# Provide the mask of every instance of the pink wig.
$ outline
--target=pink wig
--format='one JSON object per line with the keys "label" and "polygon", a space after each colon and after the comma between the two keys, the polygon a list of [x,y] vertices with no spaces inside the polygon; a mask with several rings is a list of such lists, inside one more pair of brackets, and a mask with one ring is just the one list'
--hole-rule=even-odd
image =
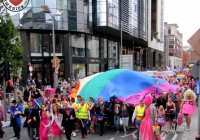
{"label": "pink wig", "polygon": [[143,103],[146,104],[152,104],[152,96],[150,95],[146,95],[144,100]]}

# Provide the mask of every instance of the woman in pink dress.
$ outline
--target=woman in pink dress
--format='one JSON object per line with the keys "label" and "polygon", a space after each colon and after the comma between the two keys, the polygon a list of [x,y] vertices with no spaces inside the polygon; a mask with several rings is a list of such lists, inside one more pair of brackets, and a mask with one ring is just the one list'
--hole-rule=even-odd
{"label": "woman in pink dress", "polygon": [[139,140],[163,140],[163,138],[159,137],[161,138],[156,138],[156,137],[153,131],[152,126],[157,123],[157,111],[155,105],[152,104],[152,99],[151,95],[147,95],[144,100],[143,103],[146,104],[146,108],[145,110],[144,117],[140,125],[139,138]]}
{"label": "woman in pink dress", "polygon": [[184,93],[184,98],[181,105],[180,109],[180,113],[184,114],[185,116],[187,126],[186,130],[190,130],[191,119],[191,115],[193,115],[195,113],[196,109],[195,105],[196,103],[196,97],[195,93],[191,90],[190,89],[188,90]]}
{"label": "woman in pink dress", "polygon": [[52,111],[51,118],[52,116],[51,126],[51,140],[55,140],[55,135],[58,135],[59,139],[60,140],[62,140],[62,132],[61,119],[62,117],[60,113],[59,112],[59,107],[56,105],[52,107]]}
{"label": "woman in pink dress", "polygon": [[48,110],[47,109],[46,104],[42,104],[41,106],[41,110],[40,117],[41,117],[39,129],[40,132],[39,135],[40,140],[49,140],[48,136],[49,126],[50,126],[49,117],[50,115]]}

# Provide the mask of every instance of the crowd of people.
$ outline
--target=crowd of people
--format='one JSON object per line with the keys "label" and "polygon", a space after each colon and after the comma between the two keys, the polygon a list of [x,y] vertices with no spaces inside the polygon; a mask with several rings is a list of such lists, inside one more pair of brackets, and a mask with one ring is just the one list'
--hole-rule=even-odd
{"label": "crowd of people", "polygon": [[76,137],[76,132],[81,131],[81,138],[87,138],[89,133],[95,133],[97,126],[96,124],[99,123],[100,131],[99,135],[103,137],[104,133],[105,123],[109,123],[111,128],[116,129],[116,133],[122,132],[125,136],[129,131],[129,127],[133,124],[138,131],[137,138],[141,140],[150,140],[163,139],[154,134],[152,126],[156,125],[160,126],[161,131],[162,126],[166,126],[166,133],[171,133],[173,125],[172,126],[173,121],[177,119],[179,112],[185,115],[187,125],[186,130],[190,131],[191,117],[195,111],[195,106],[199,93],[197,93],[195,80],[188,72],[183,79],[177,79],[176,75],[167,80],[172,84],[176,84],[181,86],[174,92],[171,90],[161,93],[151,92],[147,93],[143,100],[141,100],[139,105],[132,106],[124,102],[119,101],[115,95],[111,96],[109,101],[103,101],[102,98],[98,98],[96,103],[91,94],[91,96],[86,103],[85,99],[78,95],[77,98],[70,98],[69,92],[74,85],[72,86],[70,82],[65,81],[59,81],[55,94],[51,94],[48,90],[44,92],[37,88],[35,84],[29,85],[28,82],[23,95],[23,101],[27,103],[27,107],[25,109],[18,100],[13,100],[11,105],[8,110],[10,114],[10,126],[12,126],[14,131],[14,137],[20,138],[21,122],[21,117],[26,117],[23,127],[27,128],[27,134],[31,140],[37,139],[44,140],[48,140],[48,134],[51,133],[51,140],[54,140],[56,136],[61,140],[63,132],[66,136],[67,140],[71,140],[73,136]]}

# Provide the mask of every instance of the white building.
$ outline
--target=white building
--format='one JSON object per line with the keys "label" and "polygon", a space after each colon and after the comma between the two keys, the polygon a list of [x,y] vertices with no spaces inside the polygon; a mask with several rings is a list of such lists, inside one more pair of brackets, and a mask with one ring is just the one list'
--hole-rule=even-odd
{"label": "white building", "polygon": [[166,41],[168,45],[165,46],[168,50],[169,53],[168,54],[169,58],[168,56],[168,63],[171,68],[178,68],[182,67],[182,49],[183,51],[182,41],[183,35],[178,30],[178,25],[176,24],[171,24],[165,23],[165,29]]}

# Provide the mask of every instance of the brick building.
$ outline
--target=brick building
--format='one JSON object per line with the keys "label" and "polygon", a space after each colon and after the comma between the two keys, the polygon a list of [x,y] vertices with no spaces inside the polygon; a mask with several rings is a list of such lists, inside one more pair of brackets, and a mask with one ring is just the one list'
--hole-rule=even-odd
{"label": "brick building", "polygon": [[195,50],[191,50],[190,53],[190,57],[189,58],[190,62],[196,61],[200,60],[200,56]]}
{"label": "brick building", "polygon": [[182,68],[186,68],[189,63],[189,59],[190,59],[189,55],[190,53],[186,51],[182,51]]}

